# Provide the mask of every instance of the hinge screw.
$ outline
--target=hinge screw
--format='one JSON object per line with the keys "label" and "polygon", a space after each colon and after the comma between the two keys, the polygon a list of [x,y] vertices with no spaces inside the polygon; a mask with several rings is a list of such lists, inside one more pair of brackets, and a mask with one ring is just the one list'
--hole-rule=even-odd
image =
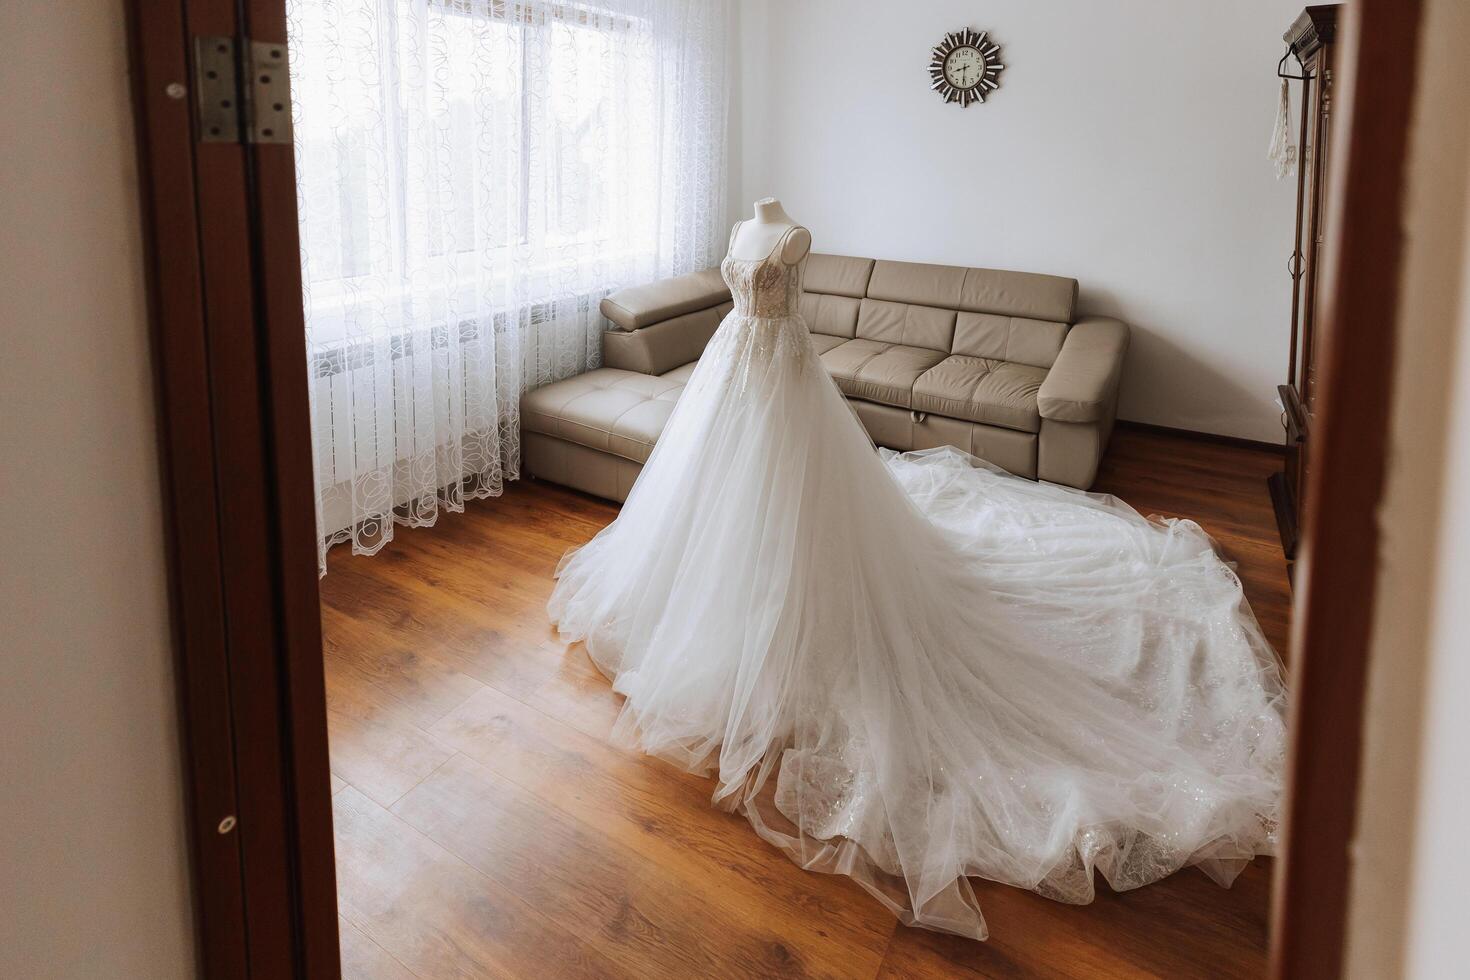
{"label": "hinge screw", "polygon": [[165,94],[170,98],[176,100],[181,100],[187,95],[187,89],[182,83],[174,82],[167,85],[165,89]]}
{"label": "hinge screw", "polygon": [[235,816],[231,815],[222,819],[219,824],[217,829],[219,834],[223,835],[229,833],[237,825],[237,820]]}

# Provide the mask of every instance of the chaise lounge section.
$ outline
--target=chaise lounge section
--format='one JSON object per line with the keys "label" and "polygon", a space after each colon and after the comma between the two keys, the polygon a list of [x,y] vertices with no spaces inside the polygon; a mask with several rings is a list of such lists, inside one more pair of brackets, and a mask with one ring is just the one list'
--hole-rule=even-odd
{"label": "chaise lounge section", "polygon": [[[1086,489],[1092,485],[1112,428],[1129,331],[1125,324],[1110,318],[1076,315],[1077,280],[1047,275],[891,261],[813,253],[808,259],[800,308],[821,358],[876,443],[899,451],[953,445],[1024,477]],[[600,307],[613,326],[604,334],[603,367],[529,392],[522,399],[523,468],[528,474],[618,501],[625,500],[705,346],[733,304],[717,269],[713,269],[615,292]]]}

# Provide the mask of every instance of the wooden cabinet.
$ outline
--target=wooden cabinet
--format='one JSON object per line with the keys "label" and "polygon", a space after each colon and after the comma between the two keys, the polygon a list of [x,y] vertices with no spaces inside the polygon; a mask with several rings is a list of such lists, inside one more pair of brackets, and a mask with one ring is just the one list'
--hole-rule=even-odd
{"label": "wooden cabinet", "polygon": [[1325,191],[1330,165],[1331,126],[1333,119],[1333,61],[1339,5],[1308,6],[1283,36],[1302,68],[1297,124],[1299,153],[1294,247],[1287,266],[1293,280],[1287,379],[1278,389],[1283,411],[1286,450],[1284,469],[1268,480],[1285,556],[1293,560],[1304,519],[1308,450],[1318,392],[1317,353],[1321,345],[1321,273],[1325,237]]}

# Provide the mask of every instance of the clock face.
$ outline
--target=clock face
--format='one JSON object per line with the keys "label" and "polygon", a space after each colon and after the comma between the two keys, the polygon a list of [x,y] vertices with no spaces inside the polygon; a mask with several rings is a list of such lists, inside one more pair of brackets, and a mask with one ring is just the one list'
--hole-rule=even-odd
{"label": "clock face", "polygon": [[957,48],[947,56],[944,65],[944,75],[949,84],[958,89],[970,89],[977,85],[984,76],[986,64],[984,57],[976,47],[963,46]]}
{"label": "clock face", "polygon": [[931,87],[947,102],[953,102],[965,107],[977,102],[983,103],[988,95],[999,87],[999,73],[1005,66],[1000,62],[1000,46],[989,40],[987,32],[977,32],[967,28],[946,35],[941,43],[933,49],[930,65]]}

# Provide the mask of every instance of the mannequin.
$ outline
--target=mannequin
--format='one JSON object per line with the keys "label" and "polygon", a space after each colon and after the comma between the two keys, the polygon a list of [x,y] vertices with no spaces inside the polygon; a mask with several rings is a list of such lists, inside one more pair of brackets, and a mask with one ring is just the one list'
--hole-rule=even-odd
{"label": "mannequin", "polygon": [[811,247],[811,234],[787,214],[778,199],[769,196],[754,203],[754,219],[740,222],[737,226],[730,248],[731,258],[750,261],[765,258],[789,229],[796,228],[787,241],[782,251],[782,260],[788,264],[795,264],[805,256]]}

